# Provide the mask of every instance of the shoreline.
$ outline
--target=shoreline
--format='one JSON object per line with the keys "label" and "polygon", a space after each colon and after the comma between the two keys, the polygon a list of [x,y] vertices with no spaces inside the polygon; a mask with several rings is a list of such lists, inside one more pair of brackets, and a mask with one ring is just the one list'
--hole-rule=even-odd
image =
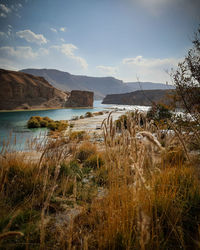
{"label": "shoreline", "polygon": [[0,113],[13,112],[21,112],[26,111],[24,112],[29,111],[41,111],[52,110],[67,109],[93,109],[96,107],[60,107],[58,108],[43,108],[27,109],[23,109],[7,110],[0,110]]}

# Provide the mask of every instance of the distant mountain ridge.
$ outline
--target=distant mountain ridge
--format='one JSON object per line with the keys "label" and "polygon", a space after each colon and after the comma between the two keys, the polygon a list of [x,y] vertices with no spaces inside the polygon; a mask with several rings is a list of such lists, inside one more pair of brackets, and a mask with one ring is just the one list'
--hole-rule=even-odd
{"label": "distant mountain ridge", "polygon": [[171,85],[167,85],[162,83],[142,82],[141,83],[135,82],[128,82],[126,83],[113,77],[94,77],[79,75],[73,75],[69,73],[53,69],[24,69],[20,71],[22,72],[43,77],[51,84],[55,87],[64,91],[78,90],[93,91],[94,93],[95,99],[103,99],[106,95],[111,94],[118,94],[136,91],[141,89],[145,90],[162,89],[171,89],[175,88]]}

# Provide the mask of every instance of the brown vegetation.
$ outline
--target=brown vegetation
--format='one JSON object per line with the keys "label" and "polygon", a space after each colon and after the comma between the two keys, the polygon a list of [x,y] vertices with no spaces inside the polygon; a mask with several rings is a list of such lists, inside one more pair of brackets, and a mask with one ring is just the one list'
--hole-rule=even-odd
{"label": "brown vegetation", "polygon": [[39,146],[42,155],[38,161],[25,160],[19,153],[9,154],[2,154],[0,160],[1,171],[0,176],[0,207],[1,211],[0,220],[0,239],[2,248],[10,247],[14,249],[20,245],[22,249],[42,248],[67,249],[74,247],[78,249],[174,249],[181,248],[188,249],[192,246],[197,249],[199,245],[199,236],[198,229],[200,222],[199,214],[200,208],[200,184],[197,169],[199,162],[199,154],[191,154],[185,133],[178,130],[174,133],[170,133],[166,130],[161,133],[158,127],[148,120],[144,114],[137,112],[127,114],[125,127],[122,121],[120,132],[117,128],[110,115],[102,125],[104,136],[104,145],[100,147],[89,142],[87,137],[82,132],[72,133],[66,138],[49,139],[44,146]]}

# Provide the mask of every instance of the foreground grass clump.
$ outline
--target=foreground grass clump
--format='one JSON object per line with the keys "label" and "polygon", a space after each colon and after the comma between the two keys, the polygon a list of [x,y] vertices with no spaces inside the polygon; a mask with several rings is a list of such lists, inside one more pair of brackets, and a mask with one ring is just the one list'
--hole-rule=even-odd
{"label": "foreground grass clump", "polygon": [[[153,180],[147,183],[151,187],[148,191],[144,186],[136,190],[132,187],[128,187],[124,182],[120,184],[115,181],[110,187],[107,195],[102,199],[94,202],[88,212],[82,215],[76,220],[77,226],[82,231],[88,236],[88,243],[92,242],[96,249],[177,249],[181,248],[188,249],[192,246],[194,250],[198,248],[197,242],[191,240],[198,237],[198,224],[200,221],[199,213],[200,209],[200,196],[199,181],[194,176],[193,170],[184,167],[180,169],[169,168],[162,173],[159,173],[154,176]],[[89,233],[93,229],[93,234]],[[75,241],[79,239],[75,238]]]}
{"label": "foreground grass clump", "polygon": [[129,112],[127,112],[119,117],[115,122],[116,129],[120,131],[123,129],[128,129],[128,127],[130,124],[130,122],[133,122],[139,126],[144,127],[145,124],[147,119],[145,115],[137,110]]}
{"label": "foreground grass clump", "polygon": [[77,151],[75,157],[79,162],[83,163],[85,161],[91,156],[95,154],[96,154],[97,150],[96,145],[95,145],[91,143],[86,141],[87,142],[82,143],[78,150]]}
{"label": "foreground grass clump", "polygon": [[68,122],[66,121],[55,121],[51,119],[48,117],[33,116],[28,120],[27,125],[27,127],[30,128],[48,128],[53,131],[60,131],[65,130],[68,126]]}
{"label": "foreground grass clump", "polygon": [[79,142],[85,140],[89,138],[89,135],[84,131],[72,131],[71,133],[70,131],[69,138],[71,141],[75,141]]}

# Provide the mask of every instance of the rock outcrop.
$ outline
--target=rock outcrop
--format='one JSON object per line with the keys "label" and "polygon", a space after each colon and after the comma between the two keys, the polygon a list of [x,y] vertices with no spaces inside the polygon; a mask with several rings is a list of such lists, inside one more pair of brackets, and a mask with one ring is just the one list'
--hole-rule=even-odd
{"label": "rock outcrop", "polygon": [[169,96],[173,94],[174,91],[172,90],[142,90],[138,91],[135,91],[130,93],[120,94],[114,94],[108,95],[104,98],[102,103],[105,104],[109,104],[128,105],[133,105],[150,106],[153,102],[156,103],[162,102],[163,103],[168,104],[170,103],[170,99]]}
{"label": "rock outcrop", "polygon": [[66,103],[65,102],[65,107],[93,107],[94,92],[84,91],[76,90],[72,90],[70,95]]}
{"label": "rock outcrop", "polygon": [[46,81],[43,77],[39,77],[24,73],[20,72],[11,71],[0,69],[0,110],[28,109],[53,108],[58,108],[63,107],[69,95],[69,94],[55,88]]}

